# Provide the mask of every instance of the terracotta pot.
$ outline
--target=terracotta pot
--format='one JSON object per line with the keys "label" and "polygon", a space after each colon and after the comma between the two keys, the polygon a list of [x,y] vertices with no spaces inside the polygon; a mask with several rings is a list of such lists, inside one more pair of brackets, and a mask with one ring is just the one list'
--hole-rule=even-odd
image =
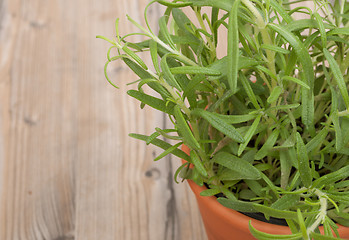
{"label": "terracotta pot", "polygon": [[[281,226],[268,223],[253,219],[245,215],[231,209],[225,207],[218,202],[214,196],[208,197],[200,196],[200,192],[207,189],[206,187],[200,187],[192,181],[188,180],[189,185],[194,193],[197,200],[198,204],[205,227],[207,235],[209,240],[255,240],[249,230],[248,224],[250,220],[252,225],[258,230],[268,233],[275,234],[290,234],[291,232],[289,228],[285,226]],[[342,239],[349,239],[349,228],[339,225],[338,231]],[[323,232],[322,227],[320,227],[320,231]]]}
{"label": "terracotta pot", "polygon": [[[207,235],[209,240],[255,240],[249,230],[249,223],[250,219],[253,227],[260,231],[272,234],[286,235],[291,233],[290,229],[286,226],[282,226],[268,223],[251,218],[234,210],[225,207],[218,202],[216,196],[206,197],[200,196],[200,192],[208,189],[204,186],[201,187],[192,181],[188,180],[189,185],[195,195],[205,227]],[[349,228],[338,224],[339,228],[337,229],[341,238],[344,239],[349,239]],[[189,148],[183,145],[182,150],[189,154]],[[323,232],[323,228],[321,226],[319,231]],[[186,161],[182,160],[183,164]]]}

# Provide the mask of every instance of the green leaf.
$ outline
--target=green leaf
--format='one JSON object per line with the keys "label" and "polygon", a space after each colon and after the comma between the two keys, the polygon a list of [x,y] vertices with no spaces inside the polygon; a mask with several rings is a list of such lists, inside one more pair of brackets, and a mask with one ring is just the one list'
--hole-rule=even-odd
{"label": "green leaf", "polygon": [[197,151],[191,150],[190,155],[190,156],[192,160],[193,165],[194,165],[196,170],[202,175],[205,177],[209,176],[208,175],[206,170],[200,158],[196,152]]}
{"label": "green leaf", "polygon": [[277,218],[286,219],[297,219],[297,213],[293,211],[282,210],[276,209],[263,205],[259,204],[255,204],[254,207],[258,212],[262,212],[263,214]]}
{"label": "green leaf", "polygon": [[[324,228],[327,224],[329,229],[328,233],[330,233],[327,235],[333,235],[333,231],[337,237],[339,237],[339,233],[337,229],[338,229],[338,225],[336,225],[336,224],[332,219],[328,218],[326,218],[324,224]],[[339,222],[338,224],[340,224]]]}
{"label": "green leaf", "polygon": [[298,170],[294,175],[292,179],[292,180],[287,187],[286,191],[287,190],[289,190],[289,191],[300,185],[300,174]]}
{"label": "green leaf", "polygon": [[[219,77],[226,76],[228,76],[230,71],[227,67],[228,63],[229,65],[229,60],[228,56],[226,56],[222,58],[218,60],[217,60],[209,66],[212,70],[213,69],[220,71],[222,74],[223,75]],[[238,70],[250,68],[257,65],[265,63],[262,61],[258,61],[254,59],[242,56],[239,56],[238,66]]]}
{"label": "green leaf", "polygon": [[306,127],[311,129],[313,128],[314,106],[313,102],[314,100],[313,92],[314,82],[314,73],[312,60],[307,49],[298,37],[297,37],[291,32],[285,28],[281,26],[270,23],[268,27],[280,34],[283,38],[287,40],[288,42],[293,48],[297,55],[299,60],[302,64],[303,74],[305,78],[305,83],[311,88],[309,90],[302,88],[302,120]]}
{"label": "green leaf", "polygon": [[346,208],[341,208],[338,213],[336,209],[333,209],[328,211],[328,215],[331,219],[339,224],[344,226],[349,227],[349,213],[344,212],[342,211]]}
{"label": "green leaf", "polygon": [[[169,54],[170,58],[167,58],[166,64],[167,63],[169,67],[169,68],[178,67],[182,66],[180,62],[182,62],[181,61],[178,56],[178,55],[173,54]],[[183,89],[190,81],[188,77],[184,74],[180,74],[175,76],[174,77],[178,83],[181,87]],[[178,60],[180,61],[177,61]]]}
{"label": "green leaf", "polygon": [[341,181],[335,184],[335,186],[334,186],[336,189],[341,188],[345,188],[349,187],[349,180],[344,180],[346,181]]}
{"label": "green leaf", "polygon": [[306,227],[303,216],[302,215],[301,211],[298,207],[297,212],[298,222],[302,235],[304,239],[309,239],[308,236]]}
{"label": "green leaf", "polygon": [[204,6],[210,6],[216,8],[222,9],[228,12],[231,10],[233,1],[221,0],[181,0],[184,2],[190,2],[194,5],[193,6],[203,7]]}
{"label": "green leaf", "polygon": [[154,161],[157,161],[171,153],[177,149],[179,149],[177,148],[183,144],[184,143],[180,142],[172,146],[167,149],[154,159]]}
{"label": "green leaf", "polygon": [[197,140],[194,136],[185,119],[179,107],[176,105],[174,108],[174,114],[176,121],[176,126],[179,132],[183,138],[183,142],[189,146],[192,149],[198,150],[200,147],[200,145]]}
{"label": "green leaf", "polygon": [[159,19],[159,24],[160,32],[164,38],[165,40],[169,45],[172,49],[176,49],[176,47],[169,33],[167,26],[168,17],[166,14]]}
{"label": "green leaf", "polygon": [[218,31],[219,25],[216,23],[218,22],[219,10],[218,8],[212,8],[211,17],[211,23],[213,30],[212,30],[214,42],[215,43],[215,47],[217,47],[218,43]]}
{"label": "green leaf", "polygon": [[[304,46],[308,48],[312,46],[313,45],[317,44],[319,32],[317,31],[316,31],[304,40]],[[327,40],[330,41],[330,39]]]}
{"label": "green leaf", "polygon": [[225,187],[221,187],[220,189],[223,194],[229,199],[236,200],[236,198],[233,192],[232,192],[226,188]]}
{"label": "green leaf", "polygon": [[293,71],[295,70],[295,66],[297,62],[297,55],[294,50],[292,51],[291,52],[288,57],[288,62],[286,66],[285,67],[285,74],[286,76],[293,75]]}
{"label": "green leaf", "polygon": [[270,151],[273,147],[279,135],[279,130],[277,129],[275,129],[270,135],[260,150],[256,153],[255,158],[257,160],[263,159]]}
{"label": "green leaf", "polygon": [[135,61],[140,65],[143,69],[148,70],[148,67],[147,66],[139,56],[137,55],[125,45],[125,46],[122,47],[123,51]]}
{"label": "green leaf", "polygon": [[281,17],[282,15],[283,21],[284,19],[287,24],[288,24],[292,23],[294,20],[285,9],[285,8],[282,4],[282,2],[274,1],[276,0],[271,0],[270,2],[271,6],[275,9],[278,14],[280,14]]}
{"label": "green leaf", "polygon": [[167,57],[171,55],[168,53],[162,57],[160,63],[160,64],[164,78],[168,84],[176,88],[180,91],[182,91],[182,89],[180,85],[179,84],[176,79],[171,72],[167,62]]}
{"label": "green leaf", "polygon": [[160,72],[158,57],[157,43],[153,40],[152,40],[149,42],[149,46],[151,57],[153,64],[154,67],[157,73],[160,74],[161,70]]}
{"label": "green leaf", "polygon": [[247,122],[256,118],[256,115],[252,114],[234,115],[229,115],[219,114],[214,112],[210,112],[214,115],[215,115],[221,119],[225,122],[229,124],[236,124],[240,123]]}
{"label": "green leaf", "polygon": [[97,34],[96,38],[102,39],[109,42],[110,43],[114,46],[116,46],[116,45],[115,41],[108,38],[104,36],[98,35]]}
{"label": "green leaf", "polygon": [[346,130],[349,129],[349,118],[345,117],[346,118],[341,118],[341,128],[343,132],[342,138],[343,144],[344,146],[348,146],[349,144],[349,131]]}
{"label": "green leaf", "polygon": [[346,178],[349,177],[349,165],[346,166],[334,172],[332,172],[323,176],[319,178],[314,181],[312,186],[315,188],[315,187],[319,187],[333,184],[338,181]]}
{"label": "green leaf", "polygon": [[294,104],[280,105],[273,107],[268,108],[266,111],[267,112],[269,112],[273,110],[273,111],[276,110],[286,110],[296,108],[300,106],[299,102]]}
{"label": "green leaf", "polygon": [[319,30],[321,35],[322,47],[325,48],[326,48],[327,44],[327,38],[324,24],[323,19],[319,14],[320,13],[316,12],[314,14],[316,22],[317,22]]}
{"label": "green leaf", "polygon": [[232,92],[235,93],[237,89],[238,68],[239,60],[239,43],[238,20],[238,9],[240,2],[240,0],[235,0],[233,4],[232,8],[229,14],[228,37],[228,51],[227,55],[228,57],[228,80],[229,86]]}
{"label": "green leaf", "polygon": [[197,66],[183,66],[179,67],[176,67],[170,68],[171,73],[174,74],[199,74],[216,76],[222,75],[220,74],[222,73],[217,70],[209,68]]}
{"label": "green leaf", "polygon": [[273,51],[284,54],[289,54],[290,52],[290,51],[284,48],[277,46],[269,44],[262,44],[260,47],[263,49],[265,49]]}
{"label": "green leaf", "polygon": [[276,187],[274,183],[262,172],[260,172],[261,176],[264,181],[273,192],[276,198],[279,198],[279,194],[278,193],[280,189],[279,187]]}
{"label": "green leaf", "polygon": [[262,190],[263,188],[261,184],[257,181],[253,180],[244,179],[244,181],[247,185],[256,195],[261,196],[263,194],[263,190]]}
{"label": "green leaf", "polygon": [[[139,79],[138,81],[137,79],[137,83],[139,81],[138,85],[137,88],[138,86],[138,91],[142,91],[142,87],[146,84],[152,83],[159,84],[156,79]],[[129,83],[128,85],[135,83],[134,81],[133,83]]]}
{"label": "green leaf", "polygon": [[[162,140],[158,139],[154,139],[151,143],[152,144],[165,150],[166,150],[172,147],[172,145]],[[191,162],[191,159],[186,153],[179,149],[174,149],[176,150],[172,151],[172,154],[186,161]],[[148,137],[149,136],[139,134],[131,133],[129,136],[136,139],[144,141],[147,141]]]}
{"label": "green leaf", "polygon": [[260,240],[281,240],[285,239],[290,240],[298,240],[302,239],[302,235],[303,234],[299,233],[288,235],[277,235],[266,233],[259,231],[252,226],[251,221],[249,221],[249,229],[253,236]]}
{"label": "green leaf", "polygon": [[335,142],[336,150],[339,151],[343,146],[342,130],[341,128],[338,114],[338,110],[334,110],[331,115],[331,116],[335,131],[336,143]]}
{"label": "green leaf", "polygon": [[295,234],[299,233],[298,227],[296,225],[295,221],[291,219],[286,219],[286,223],[287,221],[288,226],[293,234]]}
{"label": "green leaf", "polygon": [[216,114],[200,109],[197,108],[192,111],[192,114],[203,118],[207,121],[215,128],[230,138],[240,143],[245,141],[244,140],[243,138],[240,134],[233,126],[226,122]]}
{"label": "green leaf", "polygon": [[270,95],[267,100],[268,103],[270,104],[276,102],[282,92],[283,92],[283,88],[279,86],[276,86],[272,91]]}
{"label": "green leaf", "polygon": [[267,68],[259,65],[255,67],[257,68],[257,69],[265,73],[272,78],[276,80],[277,78],[277,76],[271,71]]}
{"label": "green leaf", "polygon": [[201,84],[202,80],[203,82],[205,78],[203,75],[195,75],[185,87],[183,90],[183,98],[187,98],[191,108],[195,108],[197,105],[197,92],[198,88]]}
{"label": "green leaf", "polygon": [[219,108],[221,105],[222,104],[228,100],[229,98],[233,96],[233,92],[232,94],[231,90],[229,90],[225,92],[221,97],[217,99],[217,101],[213,103],[213,104],[209,106],[207,110],[211,112],[212,112]]}
{"label": "green leaf", "polygon": [[296,78],[289,76],[284,76],[280,79],[283,80],[285,80],[294,82],[300,85],[308,90],[310,90],[310,88],[307,84],[300,80]]}
{"label": "green leaf", "polygon": [[252,83],[246,78],[244,74],[240,73],[242,74],[239,74],[241,82],[249,98],[249,99],[252,103],[256,109],[260,109],[260,107],[258,103],[255,95],[250,84]]}
{"label": "green leaf", "polygon": [[[294,32],[304,30],[302,29],[307,29],[312,28],[316,29],[318,28],[318,24],[316,20],[312,19],[297,19],[299,20],[294,20],[290,23],[287,26],[287,30]],[[334,27],[332,26],[334,25],[324,24],[324,26],[326,29],[330,29]]]}
{"label": "green leaf", "polygon": [[304,88],[301,89],[302,97],[302,121],[306,127],[308,129],[314,130],[314,123],[313,125],[314,119],[314,97],[313,93],[308,90]]}
{"label": "green leaf", "polygon": [[[127,58],[122,58],[123,60],[132,71],[142,79],[151,79],[154,77],[142,68],[137,64],[131,60]],[[157,92],[160,93],[163,98],[171,97],[170,96],[170,95],[160,84],[156,84],[149,82],[148,85]]]}
{"label": "green leaf", "polygon": [[288,151],[280,151],[280,157],[281,177],[280,182],[281,188],[286,189],[286,188],[288,184],[291,170],[292,166],[292,162],[290,161],[290,157]]}
{"label": "green leaf", "polygon": [[349,41],[348,41],[345,39],[341,37],[337,36],[329,36],[327,37],[327,41],[328,41],[332,42],[331,41],[338,43],[342,43],[346,45],[349,45]]}
{"label": "green leaf", "polygon": [[308,51],[299,38],[294,35],[294,34],[283,27],[279,25],[276,25],[271,23],[267,25],[273,30],[280,34],[280,35],[288,41],[295,51],[298,56],[299,60],[302,64],[305,77],[306,77],[307,83],[311,89],[313,88],[314,78],[314,73],[312,61]]}
{"label": "green leaf", "polygon": [[201,192],[200,191],[200,196],[213,196],[222,192],[220,190],[219,188],[215,188],[213,189],[207,189]]}
{"label": "green leaf", "polygon": [[306,148],[308,153],[314,150],[318,147],[322,145],[324,142],[324,140],[328,134],[328,129],[329,128],[325,127],[314,137],[306,144]]}
{"label": "green leaf", "polygon": [[182,172],[182,171],[186,170],[186,173],[188,168],[188,167],[190,163],[188,162],[187,162],[183,164],[179,167],[177,169],[174,175],[174,180],[177,184],[179,183],[177,179],[178,178],[178,174],[179,176]]}
{"label": "green leaf", "polygon": [[345,82],[339,66],[334,58],[329,51],[325,48],[323,50],[324,55],[328,62],[331,70],[332,70],[333,76],[337,83],[339,90],[340,91],[347,109],[349,109],[349,97],[346,84]]}
{"label": "green leaf", "polygon": [[330,236],[325,236],[321,234],[313,232],[311,232],[310,235],[311,238],[317,240],[341,240],[341,238],[338,238]]}
{"label": "green leaf", "polygon": [[157,0],[155,1],[163,5],[168,7],[179,8],[189,6],[193,4],[190,2],[182,3],[170,2],[162,0]]}
{"label": "green leaf", "polygon": [[204,186],[203,178],[202,177],[199,173],[199,172],[193,169],[188,169],[188,171],[185,176],[184,176],[181,178],[189,179],[193,181],[198,185],[200,186]]}
{"label": "green leaf", "polygon": [[[155,129],[157,133],[164,137],[165,138],[174,140],[178,141],[176,140],[182,140],[182,139],[178,134],[177,130],[173,129],[161,129],[157,127]],[[176,135],[171,135],[167,133],[177,133],[177,137]]]}
{"label": "green leaf", "polygon": [[[295,141],[293,137],[293,135],[289,136],[288,137],[282,144],[283,145],[278,146],[274,146],[273,150],[274,149],[285,149],[295,146]],[[284,129],[283,130],[284,132]]]}
{"label": "green leaf", "polygon": [[195,44],[189,44],[192,49],[196,52],[197,51],[197,47],[200,43],[200,40],[191,32],[187,29],[190,24],[191,26],[191,22],[190,20],[184,13],[181,9],[175,8],[173,9],[172,10],[172,15],[175,22],[180,30],[183,31],[185,36],[190,38],[194,43]]}
{"label": "green leaf", "polygon": [[240,156],[247,146],[249,142],[254,134],[258,126],[261,119],[261,115],[259,115],[254,121],[246,133],[244,137],[244,142],[241,144],[240,145],[238,151],[238,156]]}
{"label": "green leaf", "polygon": [[246,161],[233,155],[226,152],[219,152],[213,157],[213,161],[229,169],[238,173],[245,179],[257,180],[261,178],[260,170],[259,172],[253,165]]}
{"label": "green leaf", "polygon": [[155,139],[159,136],[160,136],[160,133],[159,132],[155,132],[149,136],[146,141],[147,146],[148,145]]}
{"label": "green leaf", "polygon": [[309,164],[309,160],[307,151],[301,136],[297,131],[296,135],[297,151],[298,164],[299,168],[298,168],[302,182],[303,182],[304,186],[308,187],[311,185],[312,181],[312,172]]}
{"label": "green leaf", "polygon": [[[194,40],[191,36],[185,35],[185,33],[182,33],[183,29],[180,29],[178,33],[178,35],[171,35],[171,37],[175,44],[186,45],[190,45],[197,46],[198,44],[198,42]],[[190,58],[192,60],[196,60],[193,58],[195,58],[192,51],[188,48],[186,48],[187,53],[191,55]],[[184,50],[183,47],[184,46],[181,46],[182,51]],[[185,55],[188,57],[190,57],[186,55],[187,54],[183,54]]]}
{"label": "green leaf", "polygon": [[300,199],[300,196],[295,194],[289,194],[282,196],[282,197],[273,203],[270,207],[275,209],[282,210],[289,209],[298,203]]}
{"label": "green leaf", "polygon": [[335,202],[340,202],[340,203],[348,206],[349,204],[349,197],[348,193],[344,192],[335,192],[331,191],[333,192],[327,192],[327,197],[328,195],[329,199],[333,200]]}
{"label": "green leaf", "polygon": [[331,30],[326,34],[330,35],[349,35],[349,27],[345,27],[343,28],[335,28]]}
{"label": "green leaf", "polygon": [[172,102],[169,102],[168,104],[164,101],[155,97],[151,96],[139,91],[134,90],[130,90],[126,93],[130,96],[135,98],[143,103],[148,105],[153,108],[171,115],[173,115],[173,111],[174,105]]}
{"label": "green leaf", "polygon": [[231,209],[242,212],[257,212],[254,207],[254,204],[251,202],[247,202],[236,200],[219,197],[218,199],[217,197],[217,201],[224,206]]}
{"label": "green leaf", "polygon": [[239,197],[240,199],[249,200],[253,199],[258,196],[255,193],[249,189],[242,189],[239,193]]}
{"label": "green leaf", "polygon": [[225,168],[218,173],[217,174],[218,179],[220,179],[222,181],[229,181],[242,180],[246,180],[246,175],[245,175],[242,173]]}
{"label": "green leaf", "polygon": [[142,67],[138,64],[132,60],[128,58],[124,57],[122,59],[132,71],[136,74],[142,79],[150,79],[154,77]]}

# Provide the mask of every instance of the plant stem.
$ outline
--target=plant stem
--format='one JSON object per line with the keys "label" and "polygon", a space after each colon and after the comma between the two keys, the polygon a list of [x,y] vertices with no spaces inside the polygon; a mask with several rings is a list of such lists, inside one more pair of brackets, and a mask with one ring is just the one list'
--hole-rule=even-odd
{"label": "plant stem", "polygon": [[[199,22],[201,28],[206,32],[207,32],[207,29],[203,21],[203,20],[202,16],[200,12],[200,8],[196,7],[195,6],[194,10],[197,18]],[[205,37],[209,46],[212,51],[213,51],[212,56],[216,56],[216,49],[214,45],[214,44],[209,36],[205,35]]]}
{"label": "plant stem", "polygon": [[[266,24],[262,16],[255,6],[252,4],[250,0],[241,0],[252,13],[255,16],[258,29],[260,30],[262,37],[264,43],[268,45],[273,45],[273,43],[266,27]],[[275,75],[276,75],[275,62],[275,52],[268,49],[266,49],[267,59],[267,64],[270,71]],[[277,82],[273,79],[271,79],[271,84],[272,88],[276,88]]]}
{"label": "plant stem", "polygon": [[173,87],[168,84],[163,78],[158,78],[160,77],[156,76],[159,81],[163,87],[165,87],[167,90],[171,95],[173,99],[184,112],[190,119],[190,117],[191,113],[189,109],[185,104],[183,101],[173,89]]}
{"label": "plant stem", "polygon": [[340,14],[338,20],[338,25],[339,27],[342,22],[342,17],[344,13],[344,9],[346,0],[339,0],[340,2]]}
{"label": "plant stem", "polygon": [[325,220],[325,218],[327,215],[327,201],[326,194],[317,189],[315,189],[314,194],[316,194],[318,196],[320,203],[320,208],[319,213],[316,217],[316,221],[309,227],[307,229],[307,233],[309,238],[310,233],[315,231],[314,230]]}
{"label": "plant stem", "polygon": [[147,36],[155,41],[167,50],[173,54],[177,56],[177,58],[181,60],[187,64],[190,65],[194,66],[198,66],[198,64],[193,61],[182,54],[177,50],[172,48],[162,41],[155,35],[154,34],[143,27],[129,16],[127,15],[128,20],[145,33]]}
{"label": "plant stem", "polygon": [[[252,13],[255,16],[258,29],[260,30],[262,37],[263,43],[269,45],[273,45],[273,43],[271,39],[267,27],[266,29],[266,24],[262,16],[255,6],[254,6],[250,0],[241,0]],[[275,60],[275,52],[268,49],[265,49],[267,57],[267,65],[272,74],[276,75]],[[267,85],[270,90],[274,89],[277,85],[277,80],[270,78],[271,80],[271,88],[269,84],[268,83]],[[267,121],[269,125],[271,125],[273,120],[270,117]],[[277,111],[273,111],[270,113],[276,117]],[[275,107],[276,106],[276,102],[271,103],[271,107]],[[268,133],[266,137],[270,135],[272,131],[268,130]],[[267,83],[267,79],[263,78],[263,80]]]}

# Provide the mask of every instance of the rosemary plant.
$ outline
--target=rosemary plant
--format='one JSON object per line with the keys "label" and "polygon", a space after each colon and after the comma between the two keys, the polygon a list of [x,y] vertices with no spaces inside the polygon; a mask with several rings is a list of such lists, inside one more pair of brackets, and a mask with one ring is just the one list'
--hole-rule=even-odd
{"label": "rosemary plant", "polygon": [[[97,36],[112,43],[107,55],[108,60],[105,66],[106,79],[116,87],[107,76],[107,67],[110,62],[120,59],[139,77],[137,90],[129,90],[127,94],[139,100],[143,107],[147,105],[165,113],[173,123],[173,129],[157,129],[149,136],[134,133],[129,135],[165,150],[154,160],[158,160],[168,154],[172,154],[187,161],[175,172],[175,182],[180,177],[193,180],[199,185],[207,184],[208,188],[200,195],[209,196],[220,194],[218,201],[225,206],[243,212],[262,212],[266,218],[273,217],[285,219],[293,233],[289,236],[271,235],[258,231],[250,224],[250,230],[255,237],[261,239],[334,239],[338,236],[336,223],[349,227],[349,96],[348,92],[349,42],[349,4],[344,0],[315,0],[312,7],[307,7],[304,0],[289,1],[267,0],[179,0],[175,1],[154,0],[145,9],[146,28],[128,17],[131,22],[139,28],[140,32],[121,36],[117,19],[115,40]],[[168,7],[158,22],[159,31],[156,35],[148,24],[147,9],[154,3]],[[221,41],[227,41],[226,57],[218,58],[217,52]],[[153,66],[147,66],[138,52],[149,52]],[[130,35],[144,35],[146,40],[139,42],[130,42]],[[222,28],[227,31],[227,39],[219,39]],[[182,143],[190,148],[190,155],[181,150]],[[322,224],[325,232],[321,235],[318,228]],[[296,19],[294,14],[302,14],[302,19]],[[148,93],[150,88],[160,97]],[[165,139],[171,139],[172,145]],[[186,15],[189,10],[192,14]]]}

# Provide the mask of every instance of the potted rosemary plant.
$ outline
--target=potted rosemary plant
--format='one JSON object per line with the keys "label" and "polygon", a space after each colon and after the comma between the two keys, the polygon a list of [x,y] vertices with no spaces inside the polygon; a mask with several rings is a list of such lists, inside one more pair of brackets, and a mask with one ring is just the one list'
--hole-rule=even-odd
{"label": "potted rosemary plant", "polygon": [[[219,226],[217,236],[211,228],[210,218],[218,222],[217,218],[202,214],[210,239],[253,239],[252,235],[259,239],[349,239],[349,98],[348,90],[349,72],[349,4],[343,0],[315,0],[312,7],[307,7],[304,0],[289,1],[267,0],[175,0],[171,2],[163,0],[154,0],[145,9],[146,27],[127,17],[141,32],[120,36],[118,19],[116,23],[116,39],[99,36],[111,43],[105,68],[113,61],[120,59],[139,77],[138,89],[128,91],[128,95],[139,100],[143,106],[147,105],[167,114],[174,127],[170,129],[156,128],[154,133],[149,136],[134,133],[130,136],[165,149],[155,160],[160,159],[170,153],[184,160],[174,176],[190,180],[191,186],[201,192],[196,199],[212,199],[224,211],[230,211],[248,219],[263,217],[265,221],[280,220],[288,226],[285,234],[281,234],[276,225],[265,223],[267,227],[262,229],[259,221],[246,222],[246,227],[250,232],[240,235],[232,232],[222,235],[221,226],[231,220],[226,220]],[[159,32],[155,33],[150,27],[147,20],[147,9],[152,3],[166,5],[166,10],[159,20]],[[226,55],[222,57],[217,57],[217,49],[223,41],[227,43]],[[143,42],[131,42],[128,37],[135,34],[146,36]],[[138,52],[148,52],[153,66],[148,66]],[[222,30],[227,32],[225,39],[220,39]],[[210,208],[199,203],[201,210],[205,211]],[[300,14],[302,18],[295,19],[295,14]],[[115,86],[109,78],[105,69],[107,80]],[[149,90],[156,92],[156,98]],[[171,144],[163,138],[171,140]],[[112,56],[113,48],[116,54]]]}

